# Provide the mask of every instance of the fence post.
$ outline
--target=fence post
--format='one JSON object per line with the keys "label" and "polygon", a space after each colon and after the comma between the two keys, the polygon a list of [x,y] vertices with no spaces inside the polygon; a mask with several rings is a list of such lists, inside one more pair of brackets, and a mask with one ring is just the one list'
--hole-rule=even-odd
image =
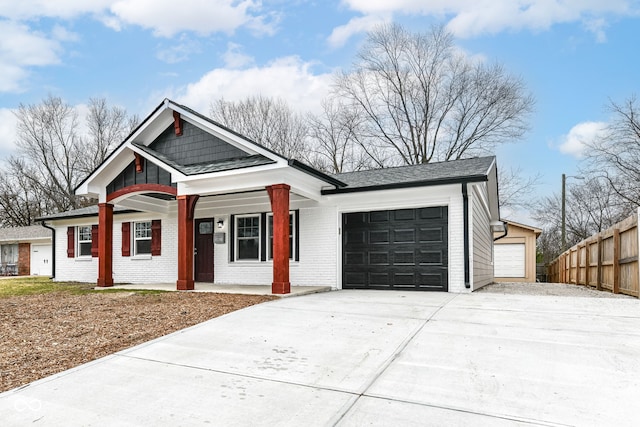
{"label": "fence post", "polygon": [[603,255],[602,246],[602,239],[601,234],[598,234],[597,241],[597,248],[598,254],[597,259],[596,282],[596,290],[602,290],[602,253]]}
{"label": "fence post", "polygon": [[638,206],[636,214],[636,230],[638,238],[636,244],[637,244],[636,251],[637,257],[638,275],[636,278],[637,282],[635,287],[638,291],[637,297],[640,298],[640,208]]}
{"label": "fence post", "polygon": [[585,244],[585,286],[589,286],[590,285],[589,281],[590,277],[590,243],[588,240]]}
{"label": "fence post", "polygon": [[617,294],[619,293],[620,271],[619,257],[620,255],[620,232],[618,228],[613,229],[613,289],[613,293]]}

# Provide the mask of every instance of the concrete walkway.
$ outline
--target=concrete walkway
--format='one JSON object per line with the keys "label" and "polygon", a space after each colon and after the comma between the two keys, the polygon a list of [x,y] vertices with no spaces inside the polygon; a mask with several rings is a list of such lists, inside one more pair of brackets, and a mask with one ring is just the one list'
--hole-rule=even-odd
{"label": "concrete walkway", "polygon": [[[291,286],[291,292],[288,294],[272,294],[272,290],[271,286],[265,285],[225,285],[200,282],[194,283],[194,290],[188,292],[199,292],[228,293],[252,295],[270,295],[282,297],[300,296],[315,293],[332,291],[330,286]],[[143,290],[177,291],[175,283],[152,283],[150,284],[123,284],[105,288],[96,287],[95,290],[118,289]]]}
{"label": "concrete walkway", "polygon": [[634,426],[640,424],[640,302],[636,300],[519,295],[426,293],[359,291],[337,291],[277,300],[232,313],[0,395],[0,425],[9,426],[39,425],[44,426],[176,426],[205,425],[228,426],[260,425],[269,426],[425,426],[508,426],[519,425]]}

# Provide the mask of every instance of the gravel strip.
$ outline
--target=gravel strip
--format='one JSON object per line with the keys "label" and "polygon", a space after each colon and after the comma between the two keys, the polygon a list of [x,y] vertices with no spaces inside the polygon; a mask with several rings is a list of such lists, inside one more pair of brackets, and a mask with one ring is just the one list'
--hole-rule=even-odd
{"label": "gravel strip", "polygon": [[620,294],[616,294],[606,291],[600,291],[585,286],[579,285],[556,283],[545,283],[537,282],[535,283],[509,282],[503,283],[494,283],[483,287],[475,292],[484,293],[482,292],[493,293],[510,294],[533,295],[563,296],[597,298],[635,298],[631,296]]}

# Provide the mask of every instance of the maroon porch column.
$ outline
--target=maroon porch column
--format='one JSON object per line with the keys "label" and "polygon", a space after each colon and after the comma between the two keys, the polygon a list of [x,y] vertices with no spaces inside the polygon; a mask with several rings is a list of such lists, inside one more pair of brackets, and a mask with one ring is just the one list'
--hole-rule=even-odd
{"label": "maroon porch column", "polygon": [[286,294],[290,293],[289,264],[289,216],[290,186],[285,184],[279,184],[268,186],[267,190],[270,198],[273,215],[273,271],[272,294]]}
{"label": "maroon porch column", "polygon": [[113,213],[113,205],[106,203],[98,203],[99,211],[98,246],[98,272],[97,287],[108,287],[113,286],[112,261]]}
{"label": "maroon porch column", "polygon": [[199,197],[198,195],[182,195],[177,196],[178,208],[178,271],[177,290],[193,290],[194,288],[194,226],[194,212],[196,203]]}

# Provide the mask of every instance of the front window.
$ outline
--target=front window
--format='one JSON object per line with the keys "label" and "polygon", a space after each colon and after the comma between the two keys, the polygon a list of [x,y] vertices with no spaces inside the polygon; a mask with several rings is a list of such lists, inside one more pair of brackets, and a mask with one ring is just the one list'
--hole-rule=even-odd
{"label": "front window", "polygon": [[135,255],[146,254],[151,254],[151,249],[152,233],[151,231],[152,225],[150,221],[145,222],[134,222],[134,247]]}
{"label": "front window", "polygon": [[91,256],[92,240],[92,226],[81,226],[77,228],[78,234],[77,242],[78,252],[77,250],[78,256]]}
{"label": "front window", "polygon": [[239,260],[260,260],[260,215],[248,216],[236,217],[236,259]]}
{"label": "front window", "polygon": [[[293,259],[295,239],[294,236],[295,225],[294,224],[294,215],[290,213],[289,218],[289,258]],[[273,259],[273,214],[269,214],[268,219],[268,232],[269,240],[268,244],[269,254],[269,259]]]}
{"label": "front window", "polygon": [[4,265],[9,264],[16,264],[18,261],[18,244],[6,244],[0,246],[0,263]]}

